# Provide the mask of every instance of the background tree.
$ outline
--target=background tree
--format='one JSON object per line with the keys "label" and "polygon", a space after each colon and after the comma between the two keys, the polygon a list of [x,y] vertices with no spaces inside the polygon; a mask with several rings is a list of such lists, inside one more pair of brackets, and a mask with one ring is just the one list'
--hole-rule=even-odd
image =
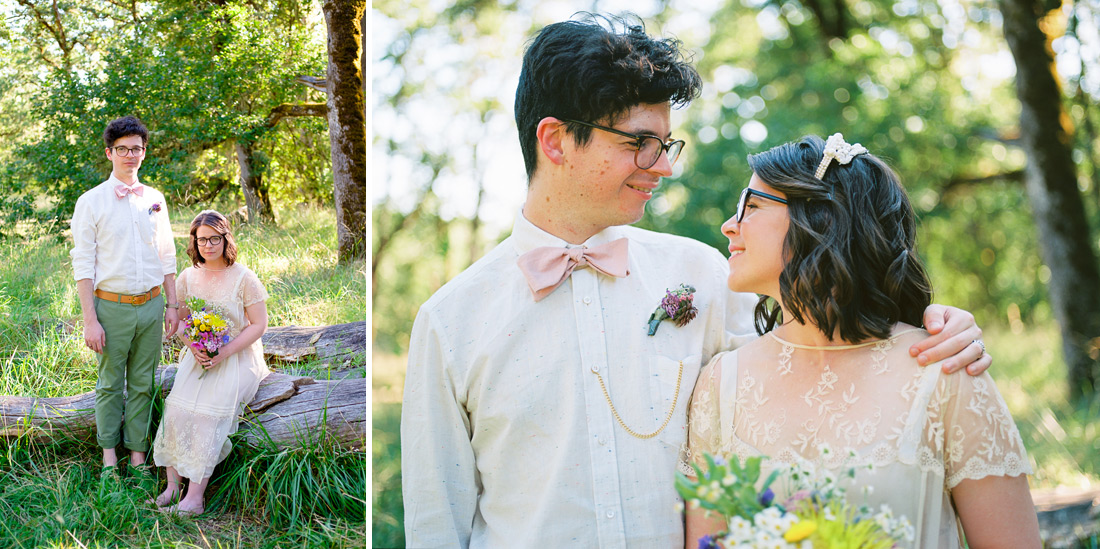
{"label": "background tree", "polygon": [[329,129],[331,140],[338,232],[338,246],[340,262],[363,258],[365,254],[366,208],[366,151],[364,86],[362,60],[366,5],[364,0],[324,0],[324,11],[328,29],[328,65],[327,80]]}
{"label": "background tree", "polygon": [[1050,296],[1055,315],[1061,328],[1063,353],[1069,372],[1071,390],[1079,396],[1092,394],[1100,377],[1100,277],[1090,229],[1078,184],[1077,169],[1073,160],[1074,131],[1070,117],[1063,107],[1064,94],[1057,79],[1058,72],[1050,42],[1054,37],[1043,30],[1057,28],[1065,16],[1059,9],[1060,5],[1033,0],[1003,0],[1004,33],[1017,65],[1016,87],[1021,104],[1020,123],[1022,144],[1028,156],[1025,182],[1043,246],[1039,249],[1051,272]]}

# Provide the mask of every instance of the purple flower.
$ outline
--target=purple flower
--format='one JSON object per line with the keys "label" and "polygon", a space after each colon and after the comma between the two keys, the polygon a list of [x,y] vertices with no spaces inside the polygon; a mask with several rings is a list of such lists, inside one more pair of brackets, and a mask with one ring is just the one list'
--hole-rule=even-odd
{"label": "purple flower", "polygon": [[713,536],[711,535],[705,535],[698,539],[698,549],[718,549],[718,545],[717,545]]}
{"label": "purple flower", "polygon": [[162,209],[161,203],[157,202],[159,203],[155,203],[149,208],[148,212],[150,215],[156,212],[160,212]]}
{"label": "purple flower", "polygon": [[665,319],[671,319],[681,328],[697,316],[698,310],[693,304],[693,295],[696,288],[682,283],[674,290],[666,290],[666,295],[661,301],[658,307],[650,317],[648,323],[648,335],[654,335],[660,322]]}
{"label": "purple flower", "polygon": [[666,297],[661,300],[661,305],[668,317],[673,318],[676,316],[680,306],[680,298],[672,293],[671,291],[666,290]]}
{"label": "purple flower", "polygon": [[763,506],[767,507],[774,501],[775,497],[775,493],[769,488],[760,494],[758,498],[758,502]]}
{"label": "purple flower", "polygon": [[785,504],[788,508],[792,506],[799,501],[809,498],[810,494],[809,490],[800,490],[792,495],[788,498]]}

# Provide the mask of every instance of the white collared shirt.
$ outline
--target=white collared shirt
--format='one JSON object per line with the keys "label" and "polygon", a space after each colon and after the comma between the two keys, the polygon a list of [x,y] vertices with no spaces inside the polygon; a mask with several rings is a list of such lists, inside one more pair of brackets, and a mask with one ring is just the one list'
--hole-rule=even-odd
{"label": "white collared shirt", "polygon": [[75,280],[92,279],[94,288],[125,295],[138,295],[163,284],[165,275],[176,274],[175,250],[166,202],[162,193],[148,186],[143,187],[143,197],[130,192],[119,200],[114,190],[115,185],[125,185],[112,174],[108,180],[85,192],[77,201],[71,224],[74,246],[70,253]]}
{"label": "white collared shirt", "polygon": [[[623,237],[629,238],[629,277],[606,277],[589,268],[579,268],[551,294],[537,303],[516,263],[520,255],[539,246],[567,246],[566,242],[539,229],[519,214],[511,236],[442,288],[420,308],[412,333],[402,412],[402,478],[408,547],[470,546],[475,547],[683,547],[683,532],[674,480],[679,448],[684,444],[688,403],[700,367],[716,353],[755,338],[751,311],[757,297],[727,290],[728,263],[718,251],[694,240],[625,226],[608,228],[585,242],[588,248]],[[668,290],[683,284],[694,286],[698,316],[682,328],[664,320],[654,336],[647,336],[647,320]],[[598,372],[621,419],[636,433],[652,433],[661,425],[675,401],[672,419],[661,433],[650,439],[634,438],[618,424],[601,387]]]}

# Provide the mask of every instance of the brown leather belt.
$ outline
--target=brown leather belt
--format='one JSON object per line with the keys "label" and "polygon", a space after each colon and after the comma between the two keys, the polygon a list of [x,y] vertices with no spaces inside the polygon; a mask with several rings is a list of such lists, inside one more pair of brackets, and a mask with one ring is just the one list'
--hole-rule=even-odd
{"label": "brown leather belt", "polygon": [[161,291],[161,287],[157,286],[148,292],[143,294],[135,295],[125,295],[117,294],[97,289],[94,292],[95,296],[108,301],[129,304],[136,306],[142,305],[152,299],[158,296]]}

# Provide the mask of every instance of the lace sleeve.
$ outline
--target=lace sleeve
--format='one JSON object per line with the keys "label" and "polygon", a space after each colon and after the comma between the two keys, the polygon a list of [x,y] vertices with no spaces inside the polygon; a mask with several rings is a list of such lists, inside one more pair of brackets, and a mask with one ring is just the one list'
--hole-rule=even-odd
{"label": "lace sleeve", "polygon": [[268,299],[269,295],[264,286],[255,273],[250,270],[245,273],[241,286],[241,292],[240,297],[244,306],[247,307]]}
{"label": "lace sleeve", "polygon": [[952,488],[964,480],[975,480],[990,476],[1015,476],[1032,473],[1021,436],[1011,415],[993,380],[986,372],[978,376],[961,375],[957,374],[944,376],[949,388],[944,416],[945,424],[945,474],[948,488]]}
{"label": "lace sleeve", "polygon": [[688,426],[687,441],[681,449],[677,470],[694,478],[695,474],[692,463],[705,467],[704,453],[716,455],[721,445],[720,411],[721,359],[726,353],[719,353],[700,371],[688,409]]}

